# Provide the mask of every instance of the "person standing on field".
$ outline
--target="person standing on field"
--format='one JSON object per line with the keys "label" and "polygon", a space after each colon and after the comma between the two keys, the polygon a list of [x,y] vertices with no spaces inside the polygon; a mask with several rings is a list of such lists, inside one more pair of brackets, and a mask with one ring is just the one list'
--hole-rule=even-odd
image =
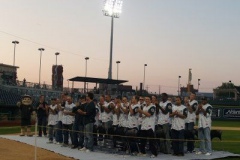
{"label": "person standing on field", "polygon": [[211,127],[212,119],[211,121],[212,111],[212,106],[207,102],[207,98],[203,96],[201,104],[198,105],[198,108],[196,112],[196,115],[199,115],[198,126],[198,137],[201,141],[200,140],[200,144],[199,151],[195,153],[197,154],[205,154],[206,156],[210,156],[212,153],[211,136]]}

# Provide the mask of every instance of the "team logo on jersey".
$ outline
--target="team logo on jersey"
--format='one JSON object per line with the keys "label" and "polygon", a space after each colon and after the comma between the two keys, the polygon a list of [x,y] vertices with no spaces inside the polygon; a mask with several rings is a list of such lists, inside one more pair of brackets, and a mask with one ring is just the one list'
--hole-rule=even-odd
{"label": "team logo on jersey", "polygon": [[172,109],[172,106],[170,105],[167,107],[170,109]]}
{"label": "team logo on jersey", "polygon": [[138,107],[134,109],[135,112],[139,111],[138,110]]}
{"label": "team logo on jersey", "polygon": [[155,112],[155,108],[151,108],[150,112],[151,110],[151,112]]}

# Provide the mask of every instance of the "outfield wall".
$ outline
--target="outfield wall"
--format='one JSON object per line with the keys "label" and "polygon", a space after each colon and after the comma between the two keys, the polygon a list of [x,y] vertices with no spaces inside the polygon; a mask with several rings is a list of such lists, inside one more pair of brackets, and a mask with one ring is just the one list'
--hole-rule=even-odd
{"label": "outfield wall", "polygon": [[214,106],[212,114],[212,119],[230,120],[240,120],[240,108],[228,107],[227,108],[223,107],[217,107],[215,108]]}

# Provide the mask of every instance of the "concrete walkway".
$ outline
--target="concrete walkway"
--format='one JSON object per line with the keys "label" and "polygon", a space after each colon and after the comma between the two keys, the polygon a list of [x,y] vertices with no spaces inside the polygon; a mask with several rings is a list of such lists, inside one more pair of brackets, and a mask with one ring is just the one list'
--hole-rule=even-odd
{"label": "concrete walkway", "polygon": [[[17,135],[0,135],[0,137],[16,141],[34,146],[35,144],[35,138],[37,143],[37,147],[52,151],[54,152],[68,157],[72,157],[76,159],[85,160],[121,160],[125,159],[132,160],[144,160],[151,159],[150,154],[145,157],[133,156],[126,154],[122,154],[110,153],[109,151],[97,149],[93,152],[85,153],[87,152],[80,151],[76,149],[72,149],[68,147],[61,147],[60,145],[54,144],[47,144],[48,138],[42,137],[25,137],[21,137]],[[214,151],[211,156],[201,155],[197,155],[194,153],[187,154],[186,153],[184,157],[178,157],[170,155],[162,154],[161,153],[155,158],[154,159],[168,160],[177,159],[179,160],[184,159],[212,159],[228,157],[233,156],[240,156],[239,154],[234,154],[229,152],[223,151]]]}

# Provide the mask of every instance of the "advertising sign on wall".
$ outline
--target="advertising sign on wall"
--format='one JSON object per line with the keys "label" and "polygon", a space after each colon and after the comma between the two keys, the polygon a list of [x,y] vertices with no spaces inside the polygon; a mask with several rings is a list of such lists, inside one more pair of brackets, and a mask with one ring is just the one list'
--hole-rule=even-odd
{"label": "advertising sign on wall", "polygon": [[240,109],[232,108],[228,109],[224,108],[226,109],[223,109],[223,118],[230,119],[240,119]]}
{"label": "advertising sign on wall", "polygon": [[221,118],[221,109],[219,108],[213,108],[212,113],[212,118],[216,119],[217,118]]}

